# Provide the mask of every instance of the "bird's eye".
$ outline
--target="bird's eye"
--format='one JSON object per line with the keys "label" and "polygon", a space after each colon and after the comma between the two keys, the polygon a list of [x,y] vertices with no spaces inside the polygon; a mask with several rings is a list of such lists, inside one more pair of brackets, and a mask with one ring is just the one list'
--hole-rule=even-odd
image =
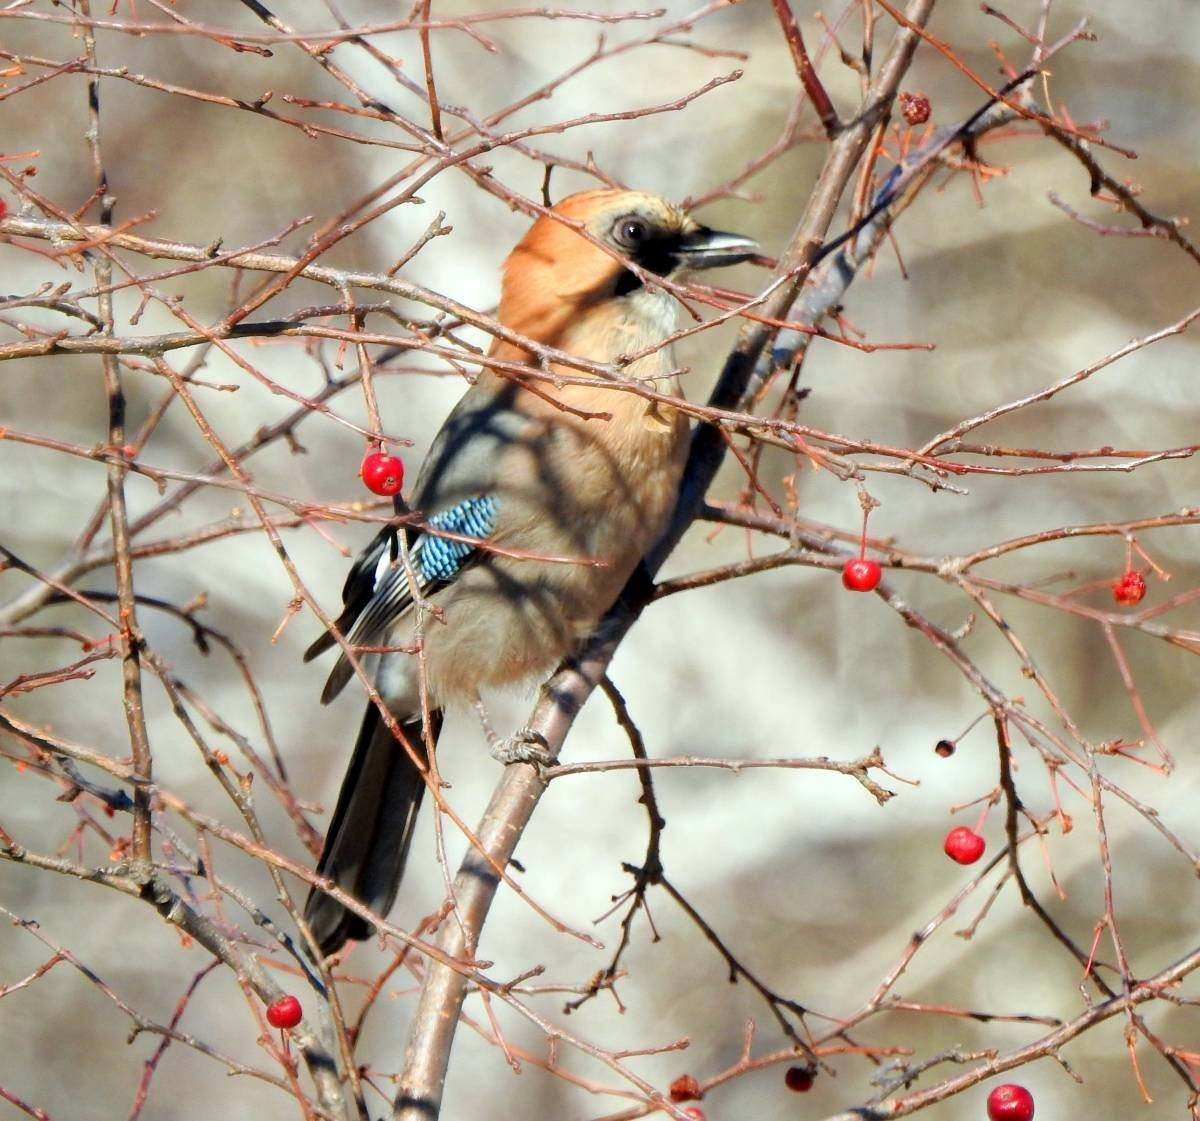
{"label": "bird's eye", "polygon": [[648,238],[650,231],[648,224],[642,219],[634,217],[627,217],[619,220],[614,229],[616,240],[624,247],[630,249],[636,249]]}

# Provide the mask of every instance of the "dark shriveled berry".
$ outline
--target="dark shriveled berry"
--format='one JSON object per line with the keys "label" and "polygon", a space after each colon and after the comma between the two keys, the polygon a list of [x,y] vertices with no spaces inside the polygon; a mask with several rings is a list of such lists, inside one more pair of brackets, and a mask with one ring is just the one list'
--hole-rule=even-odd
{"label": "dark shriveled berry", "polygon": [[790,1066],[785,1073],[785,1083],[788,1089],[798,1093],[808,1092],[814,1084],[814,1074],[812,1070],[803,1066]]}
{"label": "dark shriveled berry", "polygon": [[697,1079],[689,1073],[678,1077],[670,1084],[668,1092],[672,1102],[679,1103],[692,1100],[699,1100],[704,1096]]}
{"label": "dark shriveled berry", "polygon": [[907,123],[911,126],[927,123],[931,114],[931,104],[929,98],[922,93],[901,92],[898,99],[901,113]]}

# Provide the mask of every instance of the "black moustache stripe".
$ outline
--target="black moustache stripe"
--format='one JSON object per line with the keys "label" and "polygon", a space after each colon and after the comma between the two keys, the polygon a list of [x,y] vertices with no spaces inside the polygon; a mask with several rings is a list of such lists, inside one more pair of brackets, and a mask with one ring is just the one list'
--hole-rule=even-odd
{"label": "black moustache stripe", "polygon": [[[677,254],[678,244],[678,237],[662,237],[647,240],[631,255],[639,267],[656,275],[666,276],[676,269],[680,262]],[[643,287],[641,279],[630,270],[624,270],[617,281],[615,294],[619,296],[626,295]]]}

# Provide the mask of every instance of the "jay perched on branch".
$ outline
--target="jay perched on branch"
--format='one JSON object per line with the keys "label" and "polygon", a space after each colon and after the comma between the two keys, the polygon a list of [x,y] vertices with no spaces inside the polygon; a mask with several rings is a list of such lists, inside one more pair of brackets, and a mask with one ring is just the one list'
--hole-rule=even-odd
{"label": "jay perched on branch", "polygon": [[[478,701],[481,689],[520,683],[549,672],[602,618],[671,514],[687,449],[689,425],[682,413],[614,386],[528,382],[485,369],[448,417],[425,460],[411,497],[426,529],[407,528],[403,549],[392,526],[384,529],[355,561],[343,590],[344,608],[336,624],[351,646],[403,645],[416,639],[412,576],[421,599],[436,607],[420,628],[421,658],[398,650],[371,657],[377,690],[418,755],[437,738],[443,705]],[[623,190],[596,190],[567,197],[535,222],[505,261],[498,319],[503,326],[539,343],[603,364],[662,344],[676,327],[676,298],[660,287],[646,284],[628,264],[664,277],[748,260],[759,252],[750,239],[708,229],[657,195]],[[366,713],[317,869],[378,914],[388,913],[397,892],[427,778],[371,705]],[[368,923],[316,888],[306,904],[306,916],[324,954],[371,933]],[[670,346],[661,346],[626,366],[627,375],[679,395]],[[539,741],[527,728],[492,750],[504,762],[537,760]],[[344,652],[329,677],[321,702],[330,703],[354,674]],[[518,345],[498,339],[490,351],[494,358],[522,366],[532,359]],[[337,644],[327,633],[307,651],[306,661]],[[423,659],[430,727],[422,724],[421,663]],[[615,255],[576,232],[581,228]]]}

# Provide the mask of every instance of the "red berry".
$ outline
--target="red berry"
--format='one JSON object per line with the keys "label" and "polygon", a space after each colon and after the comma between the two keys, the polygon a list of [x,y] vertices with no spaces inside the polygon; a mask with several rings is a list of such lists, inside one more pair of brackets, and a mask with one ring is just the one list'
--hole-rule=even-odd
{"label": "red berry", "polygon": [[699,1100],[703,1097],[703,1093],[696,1078],[688,1073],[677,1077],[669,1086],[669,1097],[672,1102],[679,1103],[691,1100]]}
{"label": "red berry", "polygon": [[266,1018],[271,1026],[282,1029],[289,1029],[299,1024],[302,1018],[302,1006],[297,997],[289,994],[270,1004],[266,1010]]}
{"label": "red berry", "polygon": [[853,558],[846,561],[842,571],[842,580],[844,587],[851,591],[868,592],[876,588],[882,577],[882,568],[876,561],[865,558]]}
{"label": "red berry", "polygon": [[7,204],[5,202],[1,197],[0,199],[0,220],[2,220],[6,217],[8,210]]}
{"label": "red berry", "polygon": [[401,459],[377,450],[366,455],[360,469],[361,476],[368,489],[377,494],[384,496],[393,496],[399,493],[403,485],[404,467]]}
{"label": "red berry", "polygon": [[929,120],[931,109],[929,98],[922,93],[901,92],[899,96],[899,102],[901,113],[907,123],[911,126],[925,123]]}
{"label": "red berry", "polygon": [[944,841],[944,852],[954,861],[963,865],[973,864],[984,854],[986,843],[983,837],[968,827],[960,826],[949,831]]}
{"label": "red berry", "polygon": [[703,1111],[697,1107],[689,1107],[682,1110],[682,1113],[694,1121],[706,1121],[706,1117]]}
{"label": "red berry", "polygon": [[809,1091],[814,1083],[814,1074],[810,1069],[802,1066],[790,1066],[785,1073],[785,1083],[788,1089],[800,1093]]}
{"label": "red berry", "polygon": [[1145,578],[1139,572],[1131,570],[1125,572],[1112,586],[1112,593],[1115,601],[1124,606],[1133,606],[1137,604],[1143,599],[1147,589]]}
{"label": "red berry", "polygon": [[987,1112],[991,1121],[1032,1121],[1035,1112],[1034,1099],[1026,1088],[1018,1084],[1004,1084],[992,1089],[987,1100]]}
{"label": "red berry", "polygon": [[953,755],[956,749],[956,745],[955,741],[945,739],[941,739],[935,745],[934,749],[936,754],[942,758],[947,758]]}

